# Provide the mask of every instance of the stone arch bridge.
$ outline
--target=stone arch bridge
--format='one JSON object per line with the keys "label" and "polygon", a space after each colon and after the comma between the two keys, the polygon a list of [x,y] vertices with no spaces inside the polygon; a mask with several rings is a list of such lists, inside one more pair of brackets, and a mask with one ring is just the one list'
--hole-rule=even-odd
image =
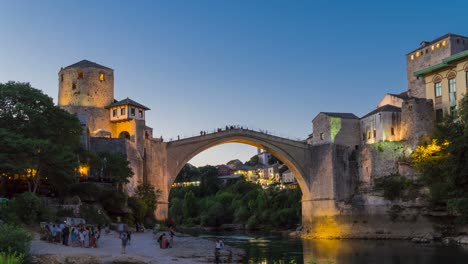
{"label": "stone arch bridge", "polygon": [[172,185],[183,166],[196,155],[210,148],[227,143],[239,143],[251,145],[265,150],[271,153],[287,165],[290,170],[294,173],[303,194],[302,201],[302,224],[312,221],[312,217],[337,215],[336,203],[349,197],[354,189],[352,178],[354,172],[353,165],[350,161],[351,151],[346,147],[333,144],[329,144],[314,146],[302,141],[296,141],[246,129],[229,129],[218,132],[169,142],[162,142],[154,140],[145,140],[144,176],[147,181],[163,192],[158,202],[156,217],[160,221],[168,218],[168,197]]}

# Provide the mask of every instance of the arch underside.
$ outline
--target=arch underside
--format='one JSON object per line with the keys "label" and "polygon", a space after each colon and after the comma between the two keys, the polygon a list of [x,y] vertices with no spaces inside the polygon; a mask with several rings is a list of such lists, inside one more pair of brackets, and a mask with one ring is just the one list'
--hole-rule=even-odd
{"label": "arch underside", "polygon": [[[309,188],[307,182],[305,179],[305,170],[300,166],[300,162],[286,150],[284,149],[286,144],[282,143],[273,142],[257,137],[246,135],[233,135],[225,136],[221,137],[213,138],[199,141],[192,144],[186,144],[174,147],[178,153],[177,157],[171,156],[176,159],[175,169],[170,173],[169,188],[175,180],[178,174],[185,164],[186,164],[194,157],[200,153],[211,148],[224,144],[235,143],[245,144],[248,145],[263,149],[272,154],[284,163],[294,174],[303,193],[309,193]],[[168,145],[168,155],[171,149]],[[293,147],[292,145],[288,147]]]}

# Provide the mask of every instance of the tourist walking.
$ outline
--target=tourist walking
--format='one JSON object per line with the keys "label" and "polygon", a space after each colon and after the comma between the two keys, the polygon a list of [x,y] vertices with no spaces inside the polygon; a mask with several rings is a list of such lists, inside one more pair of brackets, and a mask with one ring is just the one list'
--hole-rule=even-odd
{"label": "tourist walking", "polygon": [[121,240],[121,244],[122,248],[121,252],[122,254],[126,254],[126,247],[128,239],[127,237],[127,233],[125,232],[123,232],[120,236]]}
{"label": "tourist walking", "polygon": [[70,233],[68,226],[65,226],[62,232],[63,239],[62,240],[63,245],[68,246],[68,242]]}

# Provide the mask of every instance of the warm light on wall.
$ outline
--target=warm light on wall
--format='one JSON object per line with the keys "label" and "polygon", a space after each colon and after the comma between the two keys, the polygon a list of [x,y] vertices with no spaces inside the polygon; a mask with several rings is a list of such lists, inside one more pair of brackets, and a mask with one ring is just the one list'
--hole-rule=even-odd
{"label": "warm light on wall", "polygon": [[414,55],[411,55],[411,60],[414,60]]}
{"label": "warm light on wall", "polygon": [[87,177],[89,172],[89,165],[85,164],[80,164],[79,169],[79,173],[81,177]]}
{"label": "warm light on wall", "polygon": [[420,51],[416,52],[416,57],[419,57],[420,56],[420,52],[418,52]]}
{"label": "warm light on wall", "polygon": [[435,48],[435,46],[433,44],[431,47],[431,50],[434,50]]}
{"label": "warm light on wall", "polygon": [[446,42],[445,39],[442,43],[442,46],[446,46]]}
{"label": "warm light on wall", "polygon": [[436,46],[436,48],[440,48],[440,43],[437,43]]}

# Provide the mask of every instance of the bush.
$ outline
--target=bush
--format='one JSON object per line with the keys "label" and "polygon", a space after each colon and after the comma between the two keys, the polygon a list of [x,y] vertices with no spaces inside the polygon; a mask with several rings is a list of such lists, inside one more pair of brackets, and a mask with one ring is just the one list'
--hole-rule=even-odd
{"label": "bush", "polygon": [[10,252],[0,252],[0,264],[21,264],[25,262],[25,256],[26,255],[15,252],[8,251]]}
{"label": "bush", "polygon": [[394,200],[398,198],[401,198],[404,191],[413,187],[413,182],[407,178],[397,175],[389,175],[375,180],[375,190],[383,190],[384,194],[384,198],[388,200]]}
{"label": "bush", "polygon": [[6,253],[11,256],[13,253],[25,255],[29,254],[31,244],[32,236],[23,229],[19,227],[6,224],[2,224],[4,225],[0,225],[0,252]]}
{"label": "bush", "polygon": [[55,216],[51,210],[46,207],[42,199],[34,194],[29,192],[25,192],[17,197],[11,202],[10,200],[9,209],[13,210],[16,215],[22,223],[29,224],[33,224],[37,223],[41,221],[51,221],[55,220]]}
{"label": "bush", "polygon": [[81,217],[85,219],[88,222],[92,224],[97,224],[101,225],[110,224],[110,220],[106,214],[101,210],[89,205],[82,205],[80,208],[80,213]]}

